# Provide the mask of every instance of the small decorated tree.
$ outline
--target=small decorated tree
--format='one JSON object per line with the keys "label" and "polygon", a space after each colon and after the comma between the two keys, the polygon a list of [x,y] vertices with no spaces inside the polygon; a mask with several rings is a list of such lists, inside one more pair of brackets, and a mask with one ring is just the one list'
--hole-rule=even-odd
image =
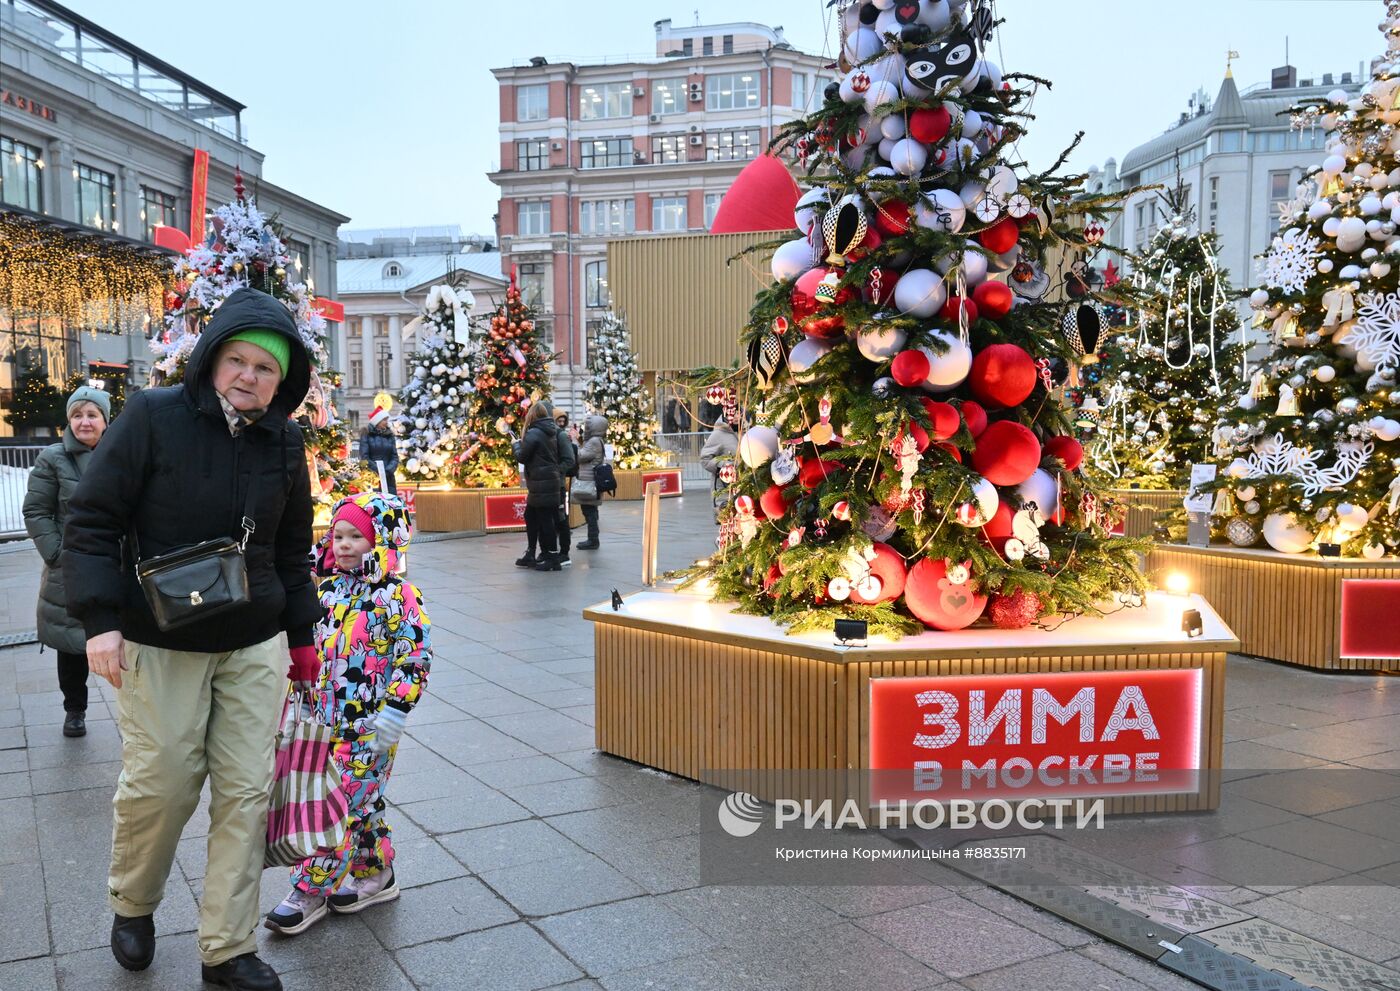
{"label": "small decorated tree", "polygon": [[658,428],[654,413],[654,403],[643,387],[642,378],[630,345],[630,336],[624,322],[610,312],[605,315],[595,337],[589,360],[591,376],[584,389],[583,398],[587,411],[607,417],[609,424],[608,439],[614,446],[614,466],[627,471],[664,465],[667,459],[656,443]]}
{"label": "small decorated tree", "polygon": [[550,394],[548,365],[551,355],[541,346],[532,309],[524,302],[513,273],[505,301],[493,315],[481,346],[469,423],[470,431],[477,433],[474,453],[462,461],[456,473],[459,484],[471,487],[509,487],[518,483],[519,477],[510,441],[519,435],[519,424],[528,405]]}
{"label": "small decorated tree", "polygon": [[469,314],[476,304],[473,295],[465,290],[459,292],[447,285],[436,285],[429,292],[421,319],[420,338],[424,347],[410,358],[411,374],[400,394],[400,419],[404,425],[402,471],[414,482],[455,481],[459,466],[476,454],[476,435],[470,430],[471,402],[481,341],[473,337]]}
{"label": "small decorated tree", "polygon": [[303,428],[313,496],[318,505],[318,519],[328,518],[330,507],[343,495],[377,487],[376,481],[353,459],[346,425],[337,415],[332,395],[341,380],[329,367],[325,320],[315,306],[309,285],[288,270],[294,265],[276,224],[245,199],[241,173],[235,179],[235,201],[216,210],[208,236],[174,261],[175,288],[167,293],[164,330],[150,341],[155,357],[151,385],[170,385],[182,381],[185,363],[208,320],[227,297],[240,288],[251,287],[273,296],[289,308],[311,361],[312,375],[307,397],[295,416]]}
{"label": "small decorated tree", "polygon": [[51,436],[53,432],[61,432],[65,423],[64,394],[50,382],[46,373],[41,371],[31,371],[20,376],[14,390],[9,410],[5,414],[6,421],[18,431],[31,431],[40,436]]}

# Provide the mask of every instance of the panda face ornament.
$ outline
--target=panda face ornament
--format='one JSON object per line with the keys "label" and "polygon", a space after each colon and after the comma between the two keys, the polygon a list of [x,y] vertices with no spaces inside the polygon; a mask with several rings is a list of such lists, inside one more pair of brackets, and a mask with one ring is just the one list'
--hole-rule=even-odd
{"label": "panda face ornament", "polygon": [[954,84],[960,83],[977,68],[977,48],[973,36],[963,28],[953,33],[947,42],[936,50],[924,49],[910,53],[906,56],[906,79],[913,86],[928,92],[937,93]]}

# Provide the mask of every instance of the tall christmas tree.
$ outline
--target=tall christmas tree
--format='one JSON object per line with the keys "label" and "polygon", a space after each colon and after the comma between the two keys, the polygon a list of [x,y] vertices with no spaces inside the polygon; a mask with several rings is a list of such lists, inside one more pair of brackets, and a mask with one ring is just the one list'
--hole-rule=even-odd
{"label": "tall christmas tree", "polygon": [[453,481],[460,465],[475,455],[477,437],[469,425],[480,342],[474,338],[469,316],[476,303],[470,292],[439,284],[430,289],[421,318],[420,338],[425,346],[410,357],[411,375],[400,394],[399,404],[406,431],[402,443],[403,471],[414,482]]}
{"label": "tall christmas tree", "polygon": [[1260,537],[1280,552],[1299,553],[1321,544],[1340,545],[1341,553],[1375,559],[1396,554],[1400,539],[1400,268],[1392,262],[1400,248],[1400,134],[1400,2],[1391,1],[1382,27],[1388,49],[1359,98],[1337,89],[1322,104],[1296,109],[1293,122],[1300,127],[1330,126],[1324,157],[1283,213],[1279,233],[1262,262],[1263,286],[1251,296],[1257,325],[1271,330],[1273,345],[1236,406],[1225,410],[1219,431],[1221,461],[1229,464],[1218,483],[1217,519],[1225,536],[1238,545],[1251,545]]}
{"label": "tall christmas tree", "polygon": [[755,420],[740,436],[732,506],[722,515],[719,552],[695,572],[710,579],[716,594],[795,629],[829,629],[834,614],[867,620],[873,633],[963,629],[986,614],[1000,627],[1022,627],[1044,617],[1092,614],[1143,588],[1132,543],[1111,538],[1101,499],[1079,470],[1083,454],[1067,412],[1053,394],[1053,362],[1094,348],[1102,313],[1092,296],[1063,304],[1047,301],[1054,260],[1100,243],[1117,197],[1083,194],[1084,177],[1030,172],[1012,161],[1037,81],[1003,74],[988,58],[997,23],[989,2],[918,1],[905,4],[853,3],[841,11],[841,81],[830,85],[817,112],[784,128],[778,144],[793,147],[806,166],[809,191],[799,201],[796,238],[776,247],[773,285],[758,295],[746,331],[751,373],[737,383],[740,403]]}
{"label": "tall christmas tree", "polygon": [[614,445],[614,466],[627,471],[664,465],[667,459],[655,442],[658,431],[653,401],[645,391],[625,323],[609,311],[604,317],[595,337],[589,360],[591,374],[582,395],[588,412],[605,416],[609,422],[608,440]]}
{"label": "tall christmas tree", "polygon": [[1094,372],[1098,387],[1093,391],[1102,410],[1088,452],[1088,471],[1102,475],[1107,484],[1148,489],[1186,488],[1192,464],[1212,460],[1212,432],[1221,407],[1240,391],[1244,346],[1228,272],[1219,266],[1216,232],[1198,230],[1181,185],[1162,198],[1164,224],[1144,252],[1132,258],[1133,282],[1148,295],[1135,320],[1107,337]]}
{"label": "tall christmas tree", "polygon": [[469,429],[478,435],[479,449],[461,464],[457,475],[461,484],[472,487],[510,487],[520,481],[510,441],[519,435],[519,425],[529,404],[551,394],[548,366],[551,356],[540,344],[532,308],[524,303],[513,273],[505,301],[493,315],[482,343],[471,405]]}
{"label": "tall christmas tree", "polygon": [[329,368],[326,322],[314,305],[310,286],[289,269],[295,267],[275,221],[265,218],[255,205],[245,199],[241,175],[235,175],[235,201],[216,209],[207,238],[174,260],[175,287],[166,296],[165,328],[150,341],[155,357],[151,385],[170,385],[182,380],[185,362],[212,313],[237,289],[249,286],[274,296],[290,309],[312,364],[311,385],[303,405],[294,415],[303,428],[312,490],[320,518],[327,518],[332,505],[343,495],[377,487],[364,468],[352,459],[346,424],[337,415],[332,395],[340,381],[339,374]]}

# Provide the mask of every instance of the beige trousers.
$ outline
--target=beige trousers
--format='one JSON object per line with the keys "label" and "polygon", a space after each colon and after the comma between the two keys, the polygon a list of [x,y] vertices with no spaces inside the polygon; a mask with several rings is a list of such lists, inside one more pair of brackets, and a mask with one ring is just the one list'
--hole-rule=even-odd
{"label": "beige trousers", "polygon": [[174,651],[126,642],[127,671],[118,694],[118,723],[123,743],[123,765],[114,799],[114,829],[109,885],[110,905],[115,914],[130,917],[152,914],[163,897],[181,832],[198,804],[206,776],[211,788],[208,862],[201,905],[198,946],[203,963],[214,965],[256,949],[255,931],[259,922],[259,883],[263,866],[268,798],[272,775],[275,733],[286,685],[287,651],[281,636],[247,648],[215,654]]}

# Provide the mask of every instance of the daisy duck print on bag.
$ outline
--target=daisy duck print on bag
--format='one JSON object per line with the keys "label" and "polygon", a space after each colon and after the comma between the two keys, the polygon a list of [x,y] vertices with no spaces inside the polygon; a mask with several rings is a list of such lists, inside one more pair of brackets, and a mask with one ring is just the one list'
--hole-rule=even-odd
{"label": "daisy duck print on bag", "polygon": [[334,509],[331,527],[315,548],[322,616],[314,631],[321,667],[310,693],[314,718],[333,729],[334,759],[350,799],[349,822],[343,843],[336,850],[306,859],[292,869],[292,891],[267,917],[265,927],[285,935],[297,935],[331,912],[352,913],[398,897],[391,830],[385,819],[385,789],[408,716],[425,691],[431,659],[430,624],[417,588],[399,575],[400,561],[412,536],[407,510],[398,498],[377,492],[344,498]]}

